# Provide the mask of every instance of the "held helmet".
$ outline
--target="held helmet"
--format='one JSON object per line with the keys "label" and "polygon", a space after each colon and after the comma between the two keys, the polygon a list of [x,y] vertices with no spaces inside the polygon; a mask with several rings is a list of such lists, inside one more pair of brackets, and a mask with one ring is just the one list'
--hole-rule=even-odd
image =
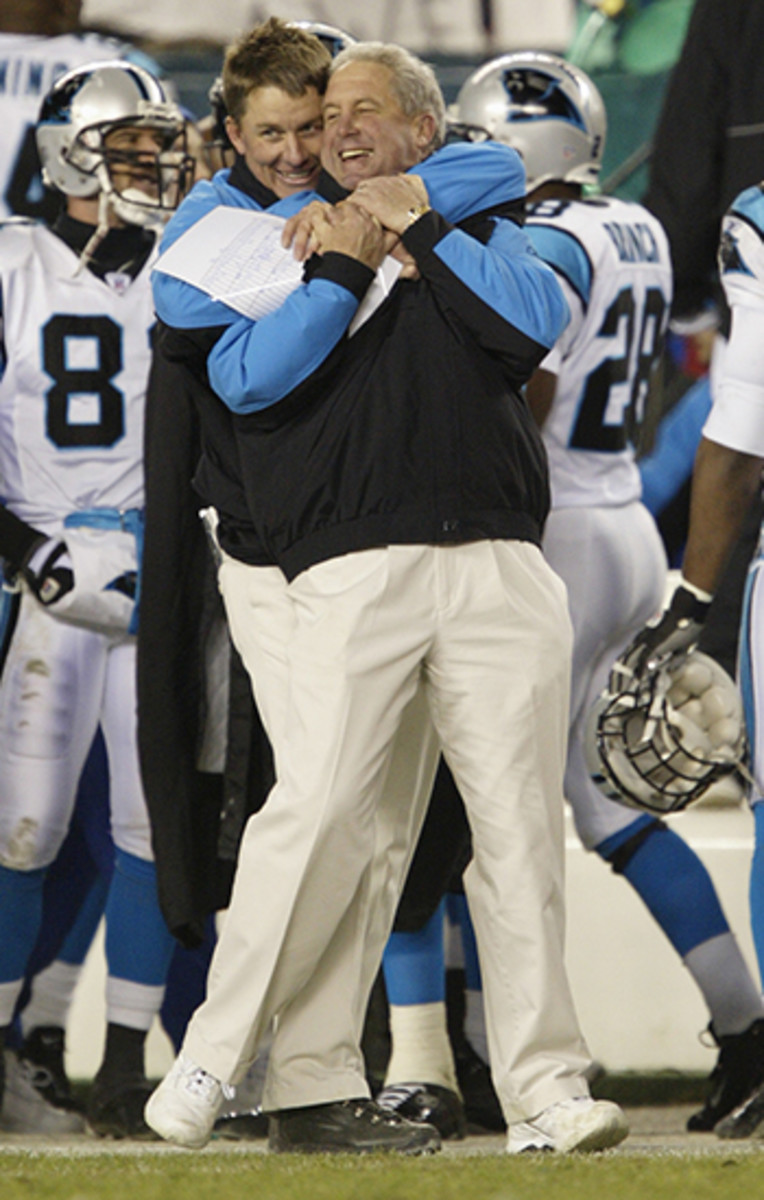
{"label": "held helmet", "polygon": [[[68,196],[87,198],[102,195],[119,218],[131,224],[157,229],[168,220],[193,178],[193,160],[185,152],[184,118],[178,106],[170,100],[161,82],[143,68],[120,60],[83,66],[61,75],[43,101],[36,129],[36,138],[46,184]],[[161,134],[161,145],[153,156],[141,152],[107,147],[108,134],[121,127],[153,129]],[[114,182],[114,171],[137,172],[152,182],[150,192],[129,184],[119,192]]]}
{"label": "held helmet", "polygon": [[716,780],[738,771],[747,774],[742,763],[746,746],[742,702],[734,682],[716,661],[696,649],[621,688],[613,689],[613,680],[592,707],[588,717],[585,738],[585,754],[590,775],[604,795],[627,806],[660,814],[680,811],[701,797]]}
{"label": "held helmet", "polygon": [[318,38],[329,52],[332,58],[336,57],[341,51],[356,43],[356,39],[338,27],[323,23],[306,20],[287,21],[290,26],[298,28]]}
{"label": "held helmet", "polygon": [[475,140],[475,131],[483,130],[493,139],[512,146],[523,158],[529,191],[549,180],[561,180],[582,185],[597,183],[606,138],[606,111],[601,95],[591,79],[578,67],[553,54],[544,52],[515,52],[496,58],[477,69],[464,83],[457,97],[454,114],[456,125]]}

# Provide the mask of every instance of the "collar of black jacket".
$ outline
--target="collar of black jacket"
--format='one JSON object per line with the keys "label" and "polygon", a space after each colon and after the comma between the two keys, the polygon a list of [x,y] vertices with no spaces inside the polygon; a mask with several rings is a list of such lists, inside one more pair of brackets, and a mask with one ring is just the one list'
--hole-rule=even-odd
{"label": "collar of black jacket", "polygon": [[229,184],[235,187],[253,199],[263,208],[268,208],[279,200],[275,193],[258,180],[247,165],[243,157],[238,155],[229,174]]}
{"label": "collar of black jacket", "polygon": [[316,192],[321,198],[333,203],[338,203],[346,198],[350,195],[350,191],[344,188],[326,171],[322,170],[319,176],[316,187]]}

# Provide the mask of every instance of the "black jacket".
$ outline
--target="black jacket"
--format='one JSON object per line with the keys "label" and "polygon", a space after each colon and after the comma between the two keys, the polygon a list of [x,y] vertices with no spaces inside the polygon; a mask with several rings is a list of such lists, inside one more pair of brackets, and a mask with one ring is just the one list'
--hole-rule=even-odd
{"label": "black jacket", "polygon": [[[433,251],[451,227],[434,211],[413,225],[403,238],[422,270],[423,280],[398,282],[383,304],[352,337],[342,339],[320,368],[278,403],[253,415],[235,416],[242,476],[253,521],[263,542],[289,579],[319,560],[376,545],[458,543],[489,538],[540,541],[549,505],[546,459],[541,437],[518,390],[548,349],[512,325],[457,278]],[[352,267],[358,275],[368,269],[339,255],[326,255],[324,270],[336,274]],[[471,221],[469,234],[485,242],[494,234],[493,220]],[[221,354],[226,333],[212,352]]]}

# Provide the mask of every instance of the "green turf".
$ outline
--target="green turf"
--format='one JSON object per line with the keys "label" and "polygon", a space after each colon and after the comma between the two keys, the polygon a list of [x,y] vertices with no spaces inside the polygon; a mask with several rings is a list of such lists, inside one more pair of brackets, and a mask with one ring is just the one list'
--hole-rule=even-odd
{"label": "green turf", "polygon": [[764,1192],[764,1165],[758,1155],[703,1158],[679,1155],[661,1158],[614,1155],[556,1158],[511,1159],[504,1157],[435,1158],[390,1161],[384,1158],[271,1158],[262,1154],[170,1154],[137,1156],[35,1153],[0,1153],[0,1184],[3,1200],[212,1200],[536,1200],[675,1200],[683,1195],[698,1200],[751,1200]]}

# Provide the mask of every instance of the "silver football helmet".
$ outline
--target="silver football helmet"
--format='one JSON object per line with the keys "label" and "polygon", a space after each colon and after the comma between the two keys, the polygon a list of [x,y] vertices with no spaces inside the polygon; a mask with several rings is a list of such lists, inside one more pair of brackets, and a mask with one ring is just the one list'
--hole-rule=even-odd
{"label": "silver football helmet", "polygon": [[319,39],[329,52],[332,58],[336,57],[341,51],[356,43],[356,39],[341,29],[325,23],[306,20],[287,21],[290,26],[302,29],[306,33],[312,34]]}
{"label": "silver football helmet", "polygon": [[[157,229],[169,219],[193,178],[193,159],[185,153],[184,118],[178,106],[171,101],[162,83],[144,68],[122,61],[95,63],[71,70],[58,79],[43,102],[35,132],[45,184],[71,197],[105,196],[109,206],[126,223]],[[154,154],[108,147],[109,134],[120,127],[147,128],[160,133],[162,142]],[[120,191],[115,184],[115,172],[128,177],[128,183]],[[148,185],[146,189],[129,182],[130,175],[139,175]]]}
{"label": "silver football helmet", "polygon": [[523,158],[529,191],[549,180],[561,180],[583,185],[596,184],[601,166],[606,136],[606,111],[601,95],[592,81],[581,69],[553,54],[544,52],[514,52],[496,58],[478,68],[463,84],[454,107],[454,124],[467,136],[483,129],[492,138],[512,146]]}
{"label": "silver football helmet", "polygon": [[702,796],[717,779],[741,769],[746,747],[742,701],[735,683],[716,661],[696,649],[625,686],[622,690],[612,690],[614,678],[593,706],[588,718],[585,739],[587,765],[592,779],[605,795],[630,807],[661,814],[680,811]]}

